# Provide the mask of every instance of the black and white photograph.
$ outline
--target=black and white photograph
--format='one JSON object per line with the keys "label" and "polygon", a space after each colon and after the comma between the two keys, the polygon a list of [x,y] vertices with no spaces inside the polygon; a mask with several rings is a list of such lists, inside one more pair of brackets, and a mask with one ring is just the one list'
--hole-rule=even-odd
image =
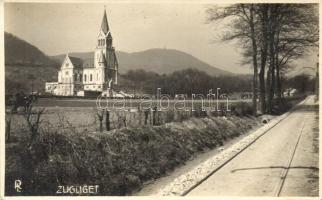
{"label": "black and white photograph", "polygon": [[1,147],[1,199],[16,197],[21,199],[35,196],[60,198],[71,196],[81,198],[102,196],[153,197],[262,197],[319,197],[319,18],[320,5],[318,1],[307,2],[291,1],[283,3],[271,2],[161,1],[111,1],[93,2],[82,1],[38,2],[3,1],[3,37],[2,90]]}

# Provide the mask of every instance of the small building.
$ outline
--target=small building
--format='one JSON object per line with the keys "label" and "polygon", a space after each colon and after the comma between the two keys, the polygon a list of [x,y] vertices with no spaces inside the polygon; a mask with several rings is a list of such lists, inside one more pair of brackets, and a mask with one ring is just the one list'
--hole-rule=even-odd
{"label": "small building", "polygon": [[291,88],[287,88],[289,89],[286,89],[284,93],[283,92],[284,97],[292,97],[296,95],[297,93],[297,89]]}
{"label": "small building", "polygon": [[57,90],[58,82],[46,82],[45,85],[45,92],[48,93],[53,94],[57,93]]}

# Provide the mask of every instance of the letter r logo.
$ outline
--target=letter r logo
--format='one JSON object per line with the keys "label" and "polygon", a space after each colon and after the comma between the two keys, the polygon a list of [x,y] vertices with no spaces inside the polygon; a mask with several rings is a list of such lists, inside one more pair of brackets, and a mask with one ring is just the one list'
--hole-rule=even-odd
{"label": "letter r logo", "polygon": [[22,181],[20,180],[15,180],[15,184],[14,185],[15,189],[17,192],[21,192],[22,188],[21,189]]}

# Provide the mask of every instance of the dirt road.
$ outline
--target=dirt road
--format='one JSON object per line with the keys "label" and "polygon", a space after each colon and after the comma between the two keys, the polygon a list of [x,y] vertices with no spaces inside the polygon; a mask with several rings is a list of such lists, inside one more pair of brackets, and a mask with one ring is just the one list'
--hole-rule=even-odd
{"label": "dirt road", "polygon": [[228,196],[234,196],[238,195],[245,196],[318,196],[318,175],[319,171],[318,166],[318,105],[314,104],[314,97],[311,96],[301,105],[296,108],[291,114],[231,161],[201,184],[186,195],[191,196],[213,195]]}

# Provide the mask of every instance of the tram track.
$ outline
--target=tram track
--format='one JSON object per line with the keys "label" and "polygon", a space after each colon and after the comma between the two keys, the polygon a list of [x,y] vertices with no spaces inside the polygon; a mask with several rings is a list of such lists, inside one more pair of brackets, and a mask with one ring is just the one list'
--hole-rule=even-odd
{"label": "tram track", "polygon": [[[287,113],[282,119],[272,126],[266,130],[259,136],[242,149],[219,166],[214,169],[206,176],[192,186],[188,189],[181,193],[181,196],[185,196],[189,195],[192,191],[196,189],[219,171],[241,154],[250,147],[257,141],[269,132],[275,127],[284,121],[287,117],[293,113],[295,109],[301,105],[306,103],[307,102],[309,98],[307,98],[300,103]],[[305,122],[304,120],[302,127],[295,144],[291,154],[288,160],[287,161],[286,166],[282,171],[280,175],[280,179],[276,185],[274,193],[274,196],[280,196],[286,179],[291,165],[293,160],[299,143],[301,139],[302,133],[305,126]]]}
{"label": "tram track", "polygon": [[307,121],[304,121],[299,135],[293,151],[290,157],[290,158],[287,163],[287,167],[283,170],[282,171],[281,175],[281,179],[277,186],[277,188],[274,196],[278,197],[280,196],[286,179],[290,168],[293,160],[299,143],[302,136],[303,130],[305,126],[305,122]]}

